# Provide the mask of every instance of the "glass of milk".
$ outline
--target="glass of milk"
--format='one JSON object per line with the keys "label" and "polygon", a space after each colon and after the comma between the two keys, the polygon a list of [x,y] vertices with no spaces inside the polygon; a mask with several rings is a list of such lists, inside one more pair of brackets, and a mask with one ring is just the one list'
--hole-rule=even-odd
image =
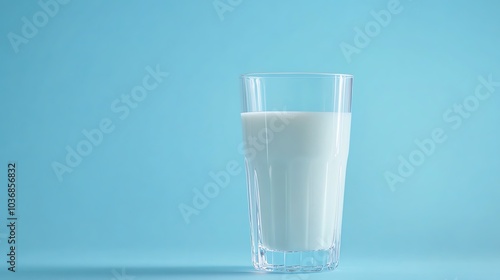
{"label": "glass of milk", "polygon": [[331,270],[337,267],[339,258],[344,190],[345,177],[349,146],[351,114],[352,75],[325,73],[254,73],[242,75],[242,121],[249,207],[253,265],[257,270],[288,272],[301,272]]}

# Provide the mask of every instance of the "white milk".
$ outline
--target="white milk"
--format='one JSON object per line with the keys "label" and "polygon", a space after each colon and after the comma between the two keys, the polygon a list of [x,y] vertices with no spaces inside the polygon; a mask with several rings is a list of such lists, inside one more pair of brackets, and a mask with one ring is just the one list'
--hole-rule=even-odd
{"label": "white milk", "polygon": [[351,113],[310,112],[250,112],[242,114],[243,130],[246,143],[245,153],[248,183],[255,189],[255,199],[261,214],[257,218],[260,229],[260,244],[269,250],[288,251],[298,251],[328,249],[332,247],[335,239],[339,241],[340,236],[345,175],[349,144]]}

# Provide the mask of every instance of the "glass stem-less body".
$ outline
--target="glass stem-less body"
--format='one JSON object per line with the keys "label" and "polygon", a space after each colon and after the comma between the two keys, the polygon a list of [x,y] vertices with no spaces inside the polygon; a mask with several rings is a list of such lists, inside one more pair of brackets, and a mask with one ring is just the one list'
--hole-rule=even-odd
{"label": "glass stem-less body", "polygon": [[338,263],[340,243],[345,175],[348,154],[351,117],[350,111],[320,110],[288,110],[284,111],[266,110],[245,111],[241,114],[245,147],[245,159],[247,178],[251,227],[253,264],[257,269],[272,271],[316,271],[335,268]]}

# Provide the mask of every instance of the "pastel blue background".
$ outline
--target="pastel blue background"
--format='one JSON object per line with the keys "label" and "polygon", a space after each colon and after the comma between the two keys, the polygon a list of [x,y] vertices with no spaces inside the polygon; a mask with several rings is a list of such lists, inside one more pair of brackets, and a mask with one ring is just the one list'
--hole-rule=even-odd
{"label": "pastel blue background", "polygon": [[[480,75],[500,82],[500,1],[462,1],[400,0],[401,11],[348,62],[339,45],[343,42],[354,45],[355,27],[363,28],[374,18],[369,12],[387,9],[387,0],[353,1],[243,1],[219,17],[212,0],[198,1],[72,1],[59,7],[60,11],[16,52],[7,38],[10,31],[20,35],[24,17],[30,18],[41,9],[37,1],[0,1],[0,169],[0,182],[6,185],[7,161],[18,162],[18,273],[6,273],[6,188],[0,187],[0,268],[2,279],[70,279],[68,275],[119,280],[128,278],[116,275],[124,269],[135,279],[233,279],[500,279],[500,148],[500,86],[455,130],[442,114],[474,93]],[[273,71],[338,72],[355,75],[351,145],[346,184],[341,261],[338,271],[311,275],[256,274],[252,272],[245,177],[243,172],[231,178],[230,184],[186,225],[178,208],[181,203],[191,204],[194,188],[200,189],[212,180],[208,173],[222,171],[231,159],[243,165],[243,159],[237,148],[241,141],[239,78],[240,73]],[[67,145],[74,148],[84,137],[81,130],[97,128],[102,119],[109,118],[116,128],[60,182],[50,166],[55,160],[64,164]],[[416,147],[414,140],[429,138],[434,128],[442,128],[448,137],[412,174],[391,191],[383,173],[397,172],[399,154],[406,158]],[[123,121],[110,107],[114,100],[130,93],[147,74],[146,66],[170,73]]]}

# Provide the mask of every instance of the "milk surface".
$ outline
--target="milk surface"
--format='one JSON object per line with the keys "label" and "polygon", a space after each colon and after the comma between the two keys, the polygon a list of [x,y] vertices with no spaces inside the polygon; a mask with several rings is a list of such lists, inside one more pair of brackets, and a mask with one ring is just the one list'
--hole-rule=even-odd
{"label": "milk surface", "polygon": [[313,112],[250,112],[242,114],[243,131],[246,144],[245,155],[248,182],[251,188],[256,188],[253,195],[260,213],[257,217],[259,230],[259,243],[268,250],[289,251],[298,251],[328,249],[332,247],[335,240],[340,239],[345,173],[348,154],[351,117],[351,113]]}

